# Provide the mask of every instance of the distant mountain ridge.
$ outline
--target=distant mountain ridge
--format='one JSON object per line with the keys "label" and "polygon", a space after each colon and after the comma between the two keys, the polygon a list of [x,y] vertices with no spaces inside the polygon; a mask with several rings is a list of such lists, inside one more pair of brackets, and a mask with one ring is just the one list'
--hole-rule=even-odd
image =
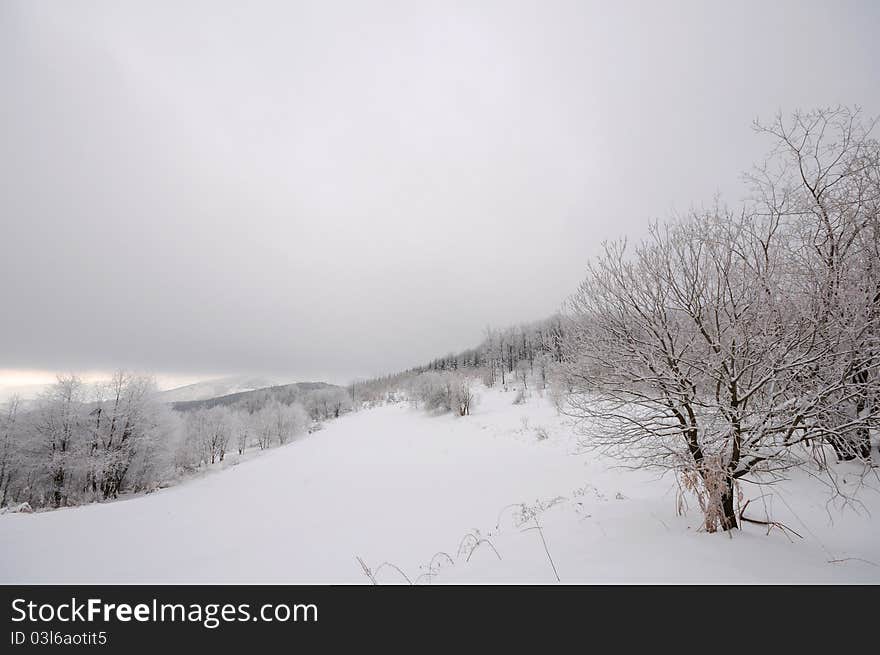
{"label": "distant mountain ridge", "polygon": [[261,406],[270,398],[287,404],[308,394],[327,389],[343,389],[339,386],[323,382],[298,382],[288,384],[276,385],[236,392],[203,399],[171,402],[173,409],[179,411],[194,411],[200,409],[208,409],[218,406],[246,406],[250,404],[255,407]]}
{"label": "distant mountain ridge", "polygon": [[280,385],[284,382],[278,379],[256,376],[232,376],[202,381],[160,392],[159,397],[163,402],[171,403],[199,401],[217,397]]}
{"label": "distant mountain ridge", "polygon": [[34,384],[6,385],[0,385],[0,403],[6,402],[16,397],[24,403],[31,403],[52,384],[50,383],[36,383]]}

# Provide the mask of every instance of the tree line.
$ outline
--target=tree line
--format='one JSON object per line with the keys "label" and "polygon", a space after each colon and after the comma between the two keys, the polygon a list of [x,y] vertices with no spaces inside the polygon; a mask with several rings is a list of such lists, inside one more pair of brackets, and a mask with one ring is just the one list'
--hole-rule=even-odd
{"label": "tree line", "polygon": [[[479,383],[489,388],[499,386],[506,390],[512,388],[523,389],[532,383],[542,390],[549,385],[554,365],[561,363],[564,351],[565,322],[561,312],[543,320],[502,328],[486,328],[484,338],[476,347],[436,358],[425,364],[397,373],[370,379],[353,381],[347,387],[352,402],[359,407],[408,400],[424,406],[431,411],[454,411],[465,416],[474,402],[474,386]],[[462,414],[455,397],[465,398],[466,411]]]}
{"label": "tree line", "polygon": [[286,444],[298,436],[320,428],[322,421],[333,419],[353,409],[346,389],[329,385],[290,385],[242,395],[230,403],[185,403],[186,409],[177,411],[162,401],[152,377],[118,372],[108,382],[88,385],[75,376],[62,376],[30,405],[13,398],[0,416],[0,507],[23,503],[35,508],[68,506],[117,498],[120,494],[149,491],[173,483],[182,477],[224,462],[230,452],[244,453],[247,449],[265,449]]}

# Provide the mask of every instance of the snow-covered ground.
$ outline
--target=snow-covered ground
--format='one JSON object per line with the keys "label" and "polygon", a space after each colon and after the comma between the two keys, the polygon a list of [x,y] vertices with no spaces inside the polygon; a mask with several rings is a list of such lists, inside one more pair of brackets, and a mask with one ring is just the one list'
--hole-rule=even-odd
{"label": "snow-covered ground", "polygon": [[[340,583],[369,581],[357,558],[361,558],[380,583],[405,582],[404,576],[421,583],[554,582],[554,565],[562,582],[880,582],[880,495],[876,476],[862,495],[864,509],[828,513],[826,496],[817,484],[798,479],[775,490],[771,515],[803,535],[803,539],[751,524],[731,536],[701,533],[699,511],[676,516],[674,481],[647,473],[613,468],[615,463],[592,454],[577,454],[576,438],[548,401],[535,395],[524,405],[513,405],[514,393],[484,390],[472,417],[430,416],[402,404],[363,411],[329,423],[325,429],[240,464],[158,492],[129,500],[42,513],[0,516],[0,583],[191,582]],[[536,520],[521,523],[522,503],[539,509]],[[760,519],[764,504],[752,502],[748,512]]]}

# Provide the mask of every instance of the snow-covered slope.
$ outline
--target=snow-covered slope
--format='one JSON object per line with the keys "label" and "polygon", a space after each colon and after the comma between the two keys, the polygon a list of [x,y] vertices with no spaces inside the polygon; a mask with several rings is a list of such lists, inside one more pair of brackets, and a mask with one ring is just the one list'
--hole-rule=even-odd
{"label": "snow-covered slope", "polygon": [[223,378],[203,381],[167,390],[160,393],[161,401],[170,403],[202,400],[283,384],[279,380],[262,377],[246,376],[234,376]]}
{"label": "snow-covered slope", "polygon": [[[227,469],[137,499],[36,514],[0,516],[0,583],[71,582],[369,582],[357,559],[361,558],[380,583],[404,582],[404,575],[417,582],[554,582],[554,565],[562,582],[843,582],[880,582],[880,494],[865,489],[863,513],[827,514],[824,495],[801,479],[781,488],[772,503],[773,516],[803,535],[803,539],[751,525],[732,535],[700,533],[698,512],[676,517],[674,484],[646,473],[621,470],[595,455],[575,454],[576,440],[547,400],[534,396],[526,405],[512,405],[514,394],[485,390],[472,417],[430,416],[401,404],[368,410],[328,423],[325,429]],[[539,508],[537,532],[534,520],[518,525],[519,503]],[[756,517],[764,505],[752,504]]]}

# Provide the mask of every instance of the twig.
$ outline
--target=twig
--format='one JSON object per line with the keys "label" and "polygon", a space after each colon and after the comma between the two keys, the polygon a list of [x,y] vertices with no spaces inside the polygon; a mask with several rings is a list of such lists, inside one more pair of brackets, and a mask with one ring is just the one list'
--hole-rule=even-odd
{"label": "twig", "polygon": [[371,581],[373,585],[378,585],[378,584],[373,574],[369,568],[365,563],[360,556],[356,556],[357,561],[359,562],[365,574]]}
{"label": "twig", "polygon": [[465,561],[469,562],[472,555],[475,550],[482,544],[487,544],[493,551],[496,555],[500,562],[502,558],[495,547],[491,542],[486,539],[479,539],[469,553]]}
{"label": "twig", "polygon": [[374,585],[378,585],[375,575],[379,573],[383,568],[388,567],[395,569],[411,586],[413,584],[412,580],[397,566],[390,562],[384,562],[373,571],[367,566],[361,557],[357,556],[356,557],[364,572]]}
{"label": "twig", "polygon": [[803,536],[791,528],[779,522],[773,521],[765,521],[748,518],[744,516],[744,512],[751,501],[750,498],[741,509],[739,515],[740,521],[750,522],[749,523],[768,526],[770,528],[776,527],[783,531],[785,535],[787,530],[803,540]]}
{"label": "twig", "polygon": [[545,551],[550,562],[555,576],[557,580],[557,582],[561,582],[561,580],[552,558],[544,536],[543,531],[538,521],[537,516],[533,516],[533,520],[534,520],[536,524],[534,528],[527,528],[522,531],[525,531],[537,529],[541,538]]}
{"label": "twig", "polygon": [[386,566],[394,569],[401,574],[408,584],[413,585],[412,581],[399,567],[392,563],[388,562],[384,562],[376,569],[375,573],[378,574],[379,571]]}
{"label": "twig", "polygon": [[423,577],[427,577],[429,584],[430,582],[432,577],[436,576],[438,574],[428,571],[430,572],[424,572],[422,573],[415,579],[414,584],[419,584],[419,582]]}
{"label": "twig", "polygon": [[434,561],[438,556],[442,556],[446,558],[450,564],[454,566],[454,561],[449,554],[444,551],[438,551],[434,555],[429,562],[428,566],[429,570],[433,570],[434,566]]}
{"label": "twig", "polygon": [[487,539],[478,537],[476,533],[470,532],[465,534],[460,542],[457,552],[457,557],[460,557],[466,542],[469,538],[473,540],[473,544],[468,551],[466,559],[469,562],[473,553],[480,545],[484,543],[490,546],[500,561],[502,558],[493,544]]}
{"label": "twig", "polygon": [[849,557],[845,558],[828,560],[828,563],[842,563],[848,561],[857,561],[861,562],[880,568],[880,564],[862,558],[854,557]]}
{"label": "twig", "polygon": [[500,525],[502,516],[505,511],[511,508],[517,507],[521,508],[521,510],[525,507],[525,503],[513,503],[505,506],[499,511],[495,528],[496,530],[500,530]]}

